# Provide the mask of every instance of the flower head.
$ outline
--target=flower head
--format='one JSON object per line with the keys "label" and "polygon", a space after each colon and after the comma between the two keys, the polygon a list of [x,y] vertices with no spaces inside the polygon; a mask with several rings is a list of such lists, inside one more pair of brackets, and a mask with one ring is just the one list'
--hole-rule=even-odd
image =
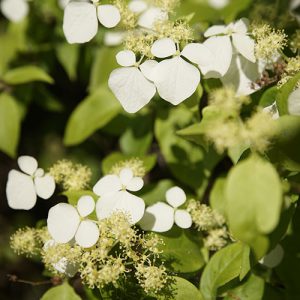
{"label": "flower head", "polygon": [[43,199],[49,199],[53,195],[55,188],[55,182],[53,177],[48,174],[44,174],[44,170],[38,167],[36,159],[30,156],[19,156],[18,161],[19,168],[25,173],[15,170],[11,170],[8,175],[8,179],[6,189],[6,193],[9,206],[14,209],[21,209],[28,210],[34,207],[38,196]]}
{"label": "flower head", "polygon": [[132,194],[129,192],[135,192],[140,190],[143,186],[143,181],[141,177],[135,177],[132,170],[129,168],[123,168],[118,175],[107,175],[100,179],[96,184],[93,189],[94,193],[101,198],[97,201],[96,210],[97,216],[99,220],[101,220],[109,217],[115,212],[121,211],[125,213],[129,216],[131,224],[135,224],[137,222],[143,217],[145,206],[143,199]]}
{"label": "flower head", "polygon": [[149,230],[157,232],[165,232],[170,230],[173,226],[175,221],[177,226],[185,229],[191,227],[192,223],[192,218],[188,211],[184,209],[177,209],[186,202],[186,195],[184,191],[176,186],[169,189],[166,193],[166,201],[169,203],[167,204],[163,202],[158,202],[146,208],[145,214],[143,218],[139,223],[143,230]]}
{"label": "flower head", "polygon": [[76,208],[70,204],[64,203],[60,203],[56,205],[49,210],[47,222],[48,230],[53,239],[58,243],[69,243],[74,237],[77,244],[85,248],[89,248],[96,244],[99,237],[99,228],[97,224],[93,221],[85,218],[93,212],[95,208],[95,204],[94,199],[90,196],[82,196],[78,201]]}

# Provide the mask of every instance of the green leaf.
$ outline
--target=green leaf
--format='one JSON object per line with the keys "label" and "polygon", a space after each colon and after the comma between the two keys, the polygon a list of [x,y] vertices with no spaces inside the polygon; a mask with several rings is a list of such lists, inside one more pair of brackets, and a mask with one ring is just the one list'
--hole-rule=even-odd
{"label": "green leaf", "polygon": [[79,58],[79,51],[80,49],[78,44],[74,44],[62,43],[56,47],[56,51],[57,57],[59,61],[64,68],[70,79],[72,80],[76,79],[77,67],[78,62]]}
{"label": "green leaf", "polygon": [[269,105],[273,104],[277,96],[278,92],[278,88],[277,86],[273,86],[265,91],[261,97],[259,103],[260,106],[265,107],[269,106]]}
{"label": "green leaf", "polygon": [[277,121],[279,131],[276,138],[273,142],[272,147],[268,153],[268,155],[271,159],[274,164],[278,164],[282,166],[286,169],[292,171],[300,171],[300,117],[298,116],[285,115],[285,116],[280,117]]}
{"label": "green leaf", "polygon": [[279,221],[283,199],[282,194],[282,188],[280,179],[275,169],[272,164],[254,155],[243,161],[230,170],[226,183],[225,191],[226,199],[226,215],[228,219],[230,230],[234,237],[252,246],[258,256],[263,255],[266,250],[265,242],[259,242],[259,234],[264,235],[271,233],[276,227]]}
{"label": "green leaf", "polygon": [[81,300],[81,298],[77,295],[72,287],[66,282],[61,285],[56,287],[51,288],[42,296],[41,300]]}
{"label": "green leaf", "polygon": [[0,95],[0,150],[12,157],[15,157],[17,149],[19,139],[21,123],[21,116],[19,107],[15,99],[8,94],[4,93]]}
{"label": "green leaf", "polygon": [[226,206],[225,191],[226,179],[222,177],[219,177],[215,182],[211,191],[209,201],[212,208],[213,209],[219,212],[223,215],[225,216],[226,212]]}
{"label": "green leaf", "polygon": [[102,170],[105,175],[109,173],[114,165],[115,165],[120,162],[128,160],[133,158],[137,158],[143,161],[144,165],[145,171],[148,172],[153,168],[156,163],[156,159],[157,159],[156,155],[151,155],[139,157],[136,156],[126,155],[122,153],[118,152],[113,152],[105,158],[102,162]]}
{"label": "green leaf", "polygon": [[203,246],[201,238],[198,237],[194,234],[189,233],[189,232],[178,227],[174,226],[171,231],[162,234],[158,234],[162,239],[164,243],[160,248],[163,252],[162,256],[166,259],[166,266],[170,265],[170,269],[176,272],[187,273],[197,271],[205,265],[204,259],[201,253],[201,247]]}
{"label": "green leaf", "polygon": [[78,144],[82,142],[86,139],[96,131],[104,126],[111,120],[122,110],[120,105],[106,85],[101,85],[96,91],[81,102],[75,109],[72,113],[68,121],[65,133],[64,139],[64,143],[69,146]]}
{"label": "green leaf", "polygon": [[159,143],[160,149],[173,175],[179,180],[189,186],[197,190],[200,195],[203,192],[207,185],[208,180],[211,171],[220,159],[220,157],[213,151],[206,152],[203,148],[188,141],[177,135],[178,129],[186,127],[193,121],[194,117],[191,111],[183,106],[178,106],[167,111],[163,110],[160,110],[155,123],[155,135]]}
{"label": "green leaf", "polygon": [[50,83],[50,84],[54,82],[54,80],[42,69],[36,66],[23,66],[25,67],[21,67],[10,70],[5,73],[2,79],[8,84],[15,85],[22,84],[35,81],[40,81]]}
{"label": "green leaf", "polygon": [[289,95],[293,92],[294,88],[299,80],[300,80],[300,73],[299,73],[296,75],[283,85],[279,90],[277,94],[276,101],[276,102],[280,116],[284,115],[289,114],[288,109],[288,99]]}
{"label": "green leaf", "polygon": [[200,283],[200,289],[203,295],[206,300],[211,300],[216,299],[217,295],[217,289],[230,281],[235,278],[240,276],[243,277],[250,270],[249,261],[247,264],[247,260],[249,260],[249,247],[242,243],[238,242],[230,245],[222,249],[214,254],[206,266],[202,275]]}
{"label": "green leaf", "polygon": [[261,300],[263,299],[264,291],[264,286],[265,284],[263,279],[253,274],[251,274],[247,280],[237,287],[227,292],[227,294],[224,300],[234,300],[238,299],[247,300]]}
{"label": "green leaf", "polygon": [[170,300],[188,300],[186,299],[193,300],[203,300],[203,298],[199,290],[190,282],[183,278],[175,276],[172,276],[171,279],[173,281],[171,287],[172,288],[172,292],[171,297],[165,296],[167,297],[158,297],[159,300],[169,299]]}

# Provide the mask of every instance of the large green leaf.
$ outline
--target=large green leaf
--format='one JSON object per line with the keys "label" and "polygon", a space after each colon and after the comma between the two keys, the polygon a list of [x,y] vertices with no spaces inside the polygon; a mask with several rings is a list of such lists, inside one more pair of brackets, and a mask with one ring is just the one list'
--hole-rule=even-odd
{"label": "large green leaf", "polygon": [[264,295],[264,286],[265,284],[263,279],[253,274],[251,274],[247,279],[247,280],[237,287],[227,292],[227,294],[224,300],[234,300],[238,299],[245,300],[262,300]]}
{"label": "large green leaf", "polygon": [[235,166],[230,172],[226,182],[225,192],[226,198],[226,214],[228,219],[230,230],[234,237],[252,246],[258,256],[263,255],[266,250],[267,246],[263,240],[263,235],[270,234],[275,228],[279,222],[282,204],[283,202],[281,182],[279,177],[274,167],[268,162],[257,156],[254,155]]}
{"label": "large green leaf", "polygon": [[21,122],[21,115],[19,107],[16,101],[13,97],[3,92],[0,96],[0,148],[3,152],[12,157],[16,156],[16,152],[18,144],[20,132]]}
{"label": "large green leaf", "polygon": [[101,85],[96,91],[81,102],[75,109],[72,113],[68,121],[65,133],[64,140],[65,145],[75,145],[81,143],[97,130],[103,127],[119,113],[121,109],[119,102],[115,98],[106,85]]}
{"label": "large green leaf", "polygon": [[203,295],[206,300],[211,300],[216,299],[217,295],[217,289],[230,281],[235,278],[240,277],[241,279],[246,275],[250,268],[249,260],[249,256],[250,252],[248,246],[244,244],[239,242],[240,243],[235,243],[228,246],[215,253],[206,266],[202,275],[200,283],[200,289]]}
{"label": "large green leaf", "polygon": [[214,151],[207,152],[199,146],[184,139],[176,134],[178,129],[186,127],[191,124],[194,118],[192,112],[183,106],[179,106],[168,111],[164,110],[160,110],[155,123],[155,134],[161,150],[170,170],[177,179],[191,187],[196,189],[200,195],[206,187],[211,171],[218,162],[220,158]]}
{"label": "large green leaf", "polygon": [[175,226],[174,226],[172,230],[166,233],[160,234],[159,235],[162,239],[164,243],[161,247],[163,257],[167,260],[166,264],[175,272],[187,273],[196,271],[203,267],[204,263],[204,259],[201,253],[202,242],[201,238],[194,235],[185,230],[183,230]]}
{"label": "large green leaf", "polygon": [[72,287],[66,282],[61,285],[50,289],[42,296],[41,300],[81,300],[81,298],[77,295]]}
{"label": "large green leaf", "polygon": [[175,276],[174,276],[170,279],[173,281],[171,286],[172,290],[171,297],[165,296],[167,297],[158,297],[159,300],[168,300],[166,299],[173,300],[203,300],[203,298],[199,290],[190,282],[183,278]]}
{"label": "large green leaf", "polygon": [[282,166],[286,169],[292,171],[300,171],[300,117],[298,116],[285,115],[285,116],[280,117],[277,121],[279,131],[268,154],[274,164],[278,164]]}
{"label": "large green leaf", "polygon": [[8,71],[5,73],[2,79],[8,84],[15,85],[22,84],[35,81],[40,81],[49,83],[53,83],[54,82],[52,78],[42,69],[36,66],[25,66],[17,68]]}

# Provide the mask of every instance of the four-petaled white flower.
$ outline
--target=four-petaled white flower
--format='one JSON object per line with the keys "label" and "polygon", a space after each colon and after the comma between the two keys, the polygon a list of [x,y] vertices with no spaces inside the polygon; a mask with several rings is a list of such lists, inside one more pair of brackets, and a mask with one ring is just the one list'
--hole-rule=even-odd
{"label": "four-petaled white flower", "polygon": [[140,0],[133,0],[129,2],[128,7],[131,11],[137,14],[139,14],[138,21],[138,25],[144,28],[149,29],[154,29],[154,27],[155,23],[159,21],[163,21],[168,19],[168,12],[165,11],[158,7],[151,5],[149,5],[146,1]]}
{"label": "four-petaled white flower", "polygon": [[135,192],[140,190],[143,186],[143,182],[142,178],[138,177],[134,177],[132,170],[129,168],[123,168],[118,175],[107,175],[100,179],[96,184],[93,189],[94,193],[101,197],[97,202],[96,207],[96,211],[98,219],[101,220],[109,217],[115,212],[122,212],[129,216],[129,221],[132,225],[136,223],[144,216],[145,205],[144,200],[128,192],[129,191]]}
{"label": "four-petaled white flower", "polygon": [[147,79],[149,73],[157,63],[156,61],[152,60],[146,60],[143,64],[139,65],[136,61],[136,57],[133,51],[128,50],[124,50],[119,52],[116,56],[117,61],[123,68],[118,68],[113,71],[110,75],[108,82],[110,88],[118,99],[125,110],[130,113],[135,113],[147,104],[152,99],[156,92],[155,86],[152,82]]}
{"label": "four-petaled white flower", "polygon": [[0,4],[0,7],[1,11],[5,17],[9,20],[13,22],[19,22],[23,20],[28,14],[29,10],[29,5],[27,1],[28,0],[2,0]]}
{"label": "four-petaled white flower", "polygon": [[256,62],[254,51],[255,41],[248,35],[248,20],[244,18],[234,23],[230,23],[228,26],[222,25],[215,25],[207,29],[203,36],[208,37],[208,38],[203,44],[207,47],[214,53],[215,59],[211,64],[203,67],[202,71],[206,78],[219,78],[224,76],[227,72],[230,66],[232,59],[233,54],[236,52],[240,54],[252,63]]}
{"label": "four-petaled white flower", "polygon": [[[197,64],[200,69],[207,65],[211,64],[214,59],[212,52],[205,46],[199,43],[191,43],[186,45],[180,53],[179,47],[171,38],[163,38],[154,42],[151,49],[153,55],[158,58],[166,58],[174,55],[174,57],[163,60],[156,65],[151,74],[152,79],[161,98],[175,105],[177,105],[192,95],[196,90],[200,81],[200,70],[191,63]],[[191,62],[187,62],[184,58],[188,59]]]}
{"label": "four-petaled white flower", "polygon": [[99,0],[93,0],[92,3],[87,0],[81,1],[72,1],[67,4],[65,8],[64,13],[63,30],[67,40],[70,43],[84,43],[90,41],[96,34],[98,30],[98,20],[105,27],[110,28],[114,27],[119,23],[121,18],[120,13],[117,7],[113,5],[108,4],[102,5],[98,5]]}
{"label": "four-petaled white flower", "polygon": [[8,175],[8,179],[6,189],[6,193],[9,206],[14,209],[21,209],[28,210],[34,207],[38,196],[41,198],[46,199],[50,198],[53,194],[55,189],[55,182],[53,177],[48,174],[44,174],[44,170],[38,167],[36,159],[30,156],[21,156],[18,158],[18,162],[19,168],[25,173],[15,170],[11,170]]}
{"label": "four-petaled white flower", "polygon": [[96,244],[100,234],[98,226],[95,221],[86,218],[95,210],[95,204],[94,199],[90,196],[86,195],[79,198],[76,209],[73,205],[65,203],[60,203],[54,206],[49,210],[47,222],[47,227],[50,234],[53,239],[58,243],[69,243],[74,237],[77,244],[85,248],[89,248]]}
{"label": "four-petaled white flower", "polygon": [[139,223],[143,230],[159,232],[164,232],[168,231],[173,227],[174,223],[178,226],[184,229],[191,227],[192,223],[192,219],[190,214],[186,210],[177,208],[186,202],[186,195],[184,191],[176,186],[169,189],[166,193],[166,200],[169,204],[169,205],[163,202],[158,202],[146,208],[145,213],[143,219]]}

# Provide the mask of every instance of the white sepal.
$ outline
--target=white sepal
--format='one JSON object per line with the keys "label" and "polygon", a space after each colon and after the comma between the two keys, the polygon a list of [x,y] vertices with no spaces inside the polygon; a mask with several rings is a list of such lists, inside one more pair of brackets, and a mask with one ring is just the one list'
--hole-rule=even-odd
{"label": "white sepal", "polygon": [[254,53],[255,43],[253,39],[248,36],[249,35],[235,33],[235,34],[232,35],[232,38],[233,44],[237,51],[245,57],[245,58],[254,63],[256,62],[256,58]]}
{"label": "white sepal", "polygon": [[126,189],[130,191],[134,191],[133,192],[141,190],[144,184],[143,179],[139,177],[136,177],[132,178],[128,184],[127,183]]}
{"label": "white sepal", "polygon": [[206,37],[210,37],[216,35],[223,34],[227,33],[226,32],[227,27],[224,25],[215,25],[210,27],[204,32],[204,36]]}
{"label": "white sepal", "polygon": [[179,187],[175,186],[167,190],[166,195],[166,200],[172,207],[176,208],[180,206],[185,203],[186,199],[186,195],[184,191]]}
{"label": "white sepal", "polygon": [[95,207],[95,202],[92,196],[88,195],[85,195],[80,197],[77,203],[77,209],[81,217],[85,217],[89,215],[94,211]]}
{"label": "white sepal", "polygon": [[124,168],[120,171],[119,175],[122,185],[126,187],[128,183],[132,180],[134,176],[133,175],[133,170],[132,172],[131,168]]}
{"label": "white sepal", "polygon": [[35,189],[38,196],[43,199],[49,199],[53,194],[55,190],[55,181],[52,175],[47,174],[41,177],[35,177],[34,179]]}
{"label": "white sepal", "polygon": [[98,225],[94,222],[90,220],[82,220],[75,235],[75,239],[76,243],[82,247],[87,248],[89,248],[93,246],[97,243],[99,236],[100,233]]}
{"label": "white sepal", "polygon": [[161,38],[163,39],[156,40],[153,44],[151,48],[151,53],[156,57],[161,58],[165,58],[174,55],[176,52],[176,46],[173,40],[169,38]]}
{"label": "white sepal", "polygon": [[19,22],[23,20],[27,15],[29,11],[29,5],[27,1],[25,0],[2,0],[0,4],[1,11],[5,17],[9,20],[13,22]]}
{"label": "white sepal", "polygon": [[104,27],[108,28],[112,28],[116,26],[120,22],[121,18],[120,12],[119,11],[117,7],[113,5],[108,4],[106,5],[99,5],[97,8],[97,14],[99,21]]}
{"label": "white sepal", "polygon": [[184,229],[190,228],[192,224],[192,220],[191,216],[187,211],[182,209],[179,209],[175,211],[175,221],[176,225]]}
{"label": "white sepal", "polygon": [[124,67],[128,67],[133,66],[136,62],[136,57],[134,52],[130,50],[124,50],[119,52],[118,52],[116,56],[116,61],[117,59],[118,64]]}
{"label": "white sepal", "polygon": [[138,25],[147,29],[154,29],[154,26],[157,21],[161,21],[166,20],[168,19],[168,15],[167,12],[164,11],[157,7],[152,7],[148,9],[141,14],[138,20]]}
{"label": "white sepal", "polygon": [[158,62],[155,60],[147,60],[139,66],[140,69],[143,75],[149,80],[153,82],[155,80],[155,76],[154,72],[156,65],[157,67]]}
{"label": "white sepal", "polygon": [[207,47],[200,43],[191,43],[186,45],[181,53],[182,57],[183,56],[192,62],[199,65],[201,68],[201,66],[205,66],[213,63],[214,58],[213,54]]}
{"label": "white sepal", "polygon": [[17,161],[18,163],[19,168],[25,173],[29,175],[33,175],[37,169],[38,168],[38,164],[35,158],[30,156],[20,156]]}
{"label": "white sepal", "polygon": [[100,196],[104,196],[106,194],[111,194],[116,192],[122,189],[122,185],[120,180],[118,176],[116,175],[107,175],[103,177],[95,184],[94,188],[93,186],[93,191],[96,195]]}
{"label": "white sepal", "polygon": [[289,114],[294,115],[300,115],[300,88],[298,88],[289,95],[288,100],[288,110]]}

